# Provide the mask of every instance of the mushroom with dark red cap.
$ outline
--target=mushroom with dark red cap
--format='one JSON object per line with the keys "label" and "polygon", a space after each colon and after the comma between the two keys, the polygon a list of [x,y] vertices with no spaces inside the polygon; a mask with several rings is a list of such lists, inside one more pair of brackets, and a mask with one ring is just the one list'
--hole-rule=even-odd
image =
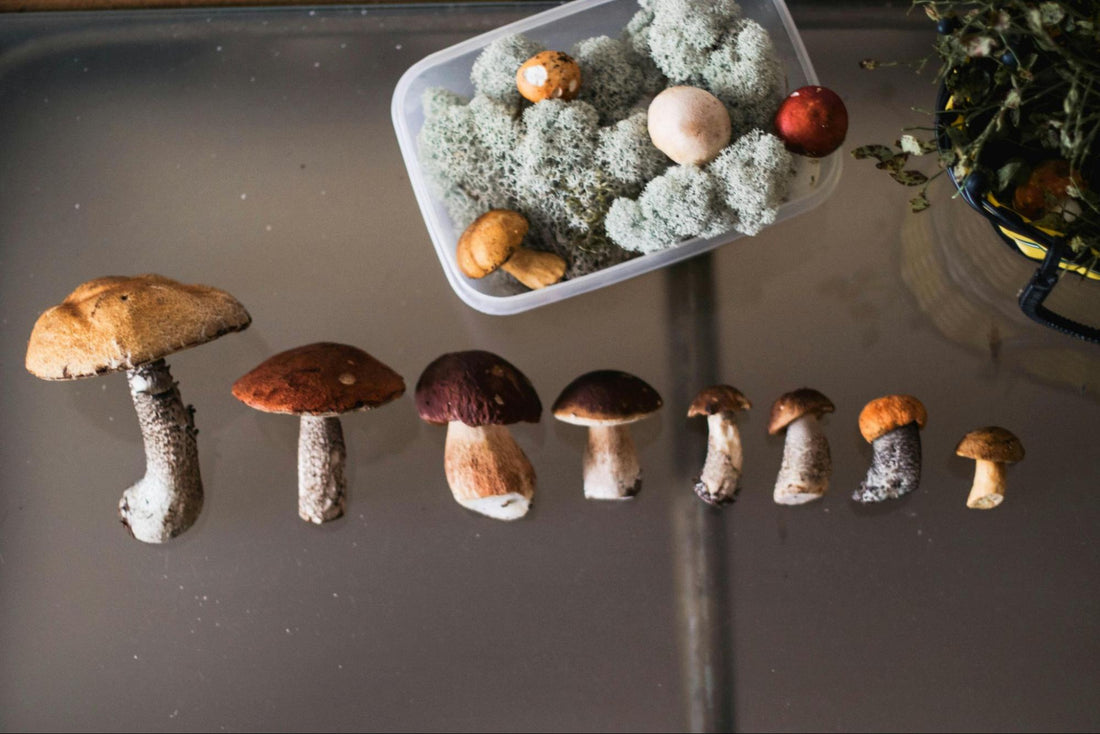
{"label": "mushroom with dark red cap", "polygon": [[200,514],[204,499],[192,407],[185,406],[164,358],[172,353],[210,341],[228,333],[243,330],[251,323],[251,316],[235,298],[224,291],[201,285],[186,285],[158,275],[107,276],[80,284],[62,303],[43,312],[33,328],[26,355],[26,370],[47,381],[76,379],[125,370],[142,434],[146,458],[146,475],[124,492],[118,508],[123,523],[137,540],[159,544],[190,528]]}
{"label": "mushroom with dark red cap", "polygon": [[698,393],[689,408],[688,417],[706,416],[708,423],[708,436],[707,453],[701,473],[694,483],[694,492],[706,503],[715,506],[720,506],[734,501],[743,467],[743,453],[740,433],[736,421],[736,413],[751,408],[751,403],[740,391],[729,385],[721,384],[705,388]]}
{"label": "mushroom with dark red cap", "polygon": [[461,235],[456,247],[456,262],[459,268],[469,278],[480,279],[499,269],[504,270],[530,289],[538,289],[556,283],[563,278],[566,268],[565,260],[554,253],[527,248],[521,245],[529,227],[528,220],[521,214],[512,210],[493,209],[478,217]]}
{"label": "mushroom with dark red cap", "polygon": [[401,376],[362,350],[345,344],[320,342],[284,351],[271,357],[237,380],[232,387],[233,396],[249,406],[262,412],[294,415],[300,418],[298,457],[298,514],[304,520],[320,525],[343,515],[346,501],[346,481],[344,472],[346,449],[340,416],[349,412],[369,410],[388,403],[404,394],[406,384]]}
{"label": "mushroom with dark red cap", "polygon": [[783,456],[773,493],[774,503],[786,505],[800,505],[821,498],[827,491],[832,469],[829,443],[821,427],[819,419],[823,414],[834,412],[835,406],[825,395],[811,388],[801,388],[781,395],[773,404],[767,433],[774,435],[786,430]]}
{"label": "mushroom with dark red cap", "polygon": [[534,468],[506,426],[519,422],[539,422],[542,405],[529,379],[508,361],[488,351],[472,350],[445,354],[426,366],[416,385],[416,404],[420,418],[431,424],[447,425],[444,470],[454,498],[462,506],[489,517],[502,520],[515,520],[527,514],[535,489],[536,478]]}
{"label": "mushroom with dark red cap", "polygon": [[856,502],[871,503],[900,497],[914,490],[919,484],[921,469],[921,444],[919,431],[927,422],[927,411],[918,399],[909,395],[889,395],[874,400],[866,405],[859,416],[859,425],[862,436],[872,445],[872,460],[866,477],[852,497]]}
{"label": "mushroom with dark red cap", "polygon": [[598,370],[581,375],[564,388],[551,409],[556,419],[588,428],[588,438],[583,460],[584,495],[587,499],[629,499],[640,490],[641,470],[629,425],[650,415],[662,406],[661,396],[643,380],[629,373],[613,370]]}
{"label": "mushroom with dark red cap", "polygon": [[973,430],[965,435],[956,448],[956,455],[976,460],[975,475],[966,505],[973,509],[991,509],[998,506],[1004,499],[1006,473],[1005,464],[1018,462],[1024,458],[1024,449],[1019,439],[1009,430],[996,426],[990,426]]}

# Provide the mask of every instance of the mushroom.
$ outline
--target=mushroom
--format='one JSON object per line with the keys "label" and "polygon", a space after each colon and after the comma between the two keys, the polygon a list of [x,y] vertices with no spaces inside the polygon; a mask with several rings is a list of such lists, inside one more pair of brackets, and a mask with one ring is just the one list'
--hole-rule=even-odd
{"label": "mushroom", "polygon": [[640,490],[641,472],[635,448],[628,425],[646,417],[662,407],[661,397],[650,385],[634,375],[616,370],[598,370],[579,376],[563,389],[552,409],[555,418],[567,423],[588,427],[588,438],[583,460],[584,494],[587,499],[619,500],[632,497]]}
{"label": "mushroom", "polygon": [[811,388],[801,388],[783,395],[773,403],[768,431],[772,436],[786,429],[783,457],[773,493],[774,503],[786,505],[800,505],[821,498],[827,491],[832,468],[829,443],[821,428],[819,419],[823,414],[834,412],[835,406],[825,395]]}
{"label": "mushroom", "polygon": [[997,426],[976,429],[966,434],[956,447],[956,455],[976,460],[974,480],[966,504],[969,509],[991,509],[998,506],[1004,500],[1005,478],[1005,464],[1017,462],[1024,458],[1024,449],[1018,438],[1008,430]]}
{"label": "mushroom", "polygon": [[927,422],[926,409],[917,398],[907,395],[888,395],[872,401],[865,406],[859,417],[859,425],[862,436],[872,445],[872,461],[865,479],[852,496],[853,500],[863,503],[871,503],[900,497],[914,490],[919,485],[921,465],[921,446],[919,431]]}
{"label": "mushroom", "polygon": [[675,162],[682,165],[702,165],[711,161],[729,144],[732,134],[731,120],[725,105],[716,97],[706,90],[690,86],[674,86],[666,89],[654,97],[647,110],[647,127],[653,145],[664,153]]}
{"label": "mushroom", "polygon": [[244,307],[227,292],[202,285],[185,285],[158,275],[149,274],[130,277],[108,276],[82,283],[60,304],[45,311],[36,322],[30,337],[25,364],[31,374],[46,380],[66,380],[92,377],[108,372],[125,371],[144,442],[146,465],[145,477],[124,491],[118,507],[122,521],[136,539],[152,543],[163,542],[187,530],[198,518],[204,501],[192,407],[185,406],[164,358],[174,352],[208,342],[230,332],[244,330],[252,321]]}
{"label": "mushroom", "polygon": [[365,411],[385,404],[405,394],[405,383],[401,376],[362,350],[345,344],[320,342],[284,351],[271,357],[237,380],[232,387],[232,394],[246,405],[264,412],[300,416],[298,455],[298,514],[304,520],[318,525],[343,515],[346,499],[346,480],[344,474],[346,451],[340,415],[355,411]]}
{"label": "mushroom", "polygon": [[532,56],[519,67],[516,74],[517,89],[524,98],[535,103],[548,99],[557,99],[570,100],[577,96],[581,85],[581,69],[573,58],[561,51],[547,50]]}
{"label": "mushroom", "polygon": [[539,289],[558,282],[564,275],[567,265],[561,257],[551,252],[534,250],[521,246],[530,224],[523,215],[511,210],[495,209],[482,214],[461,235],[456,248],[456,261],[461,271],[470,278],[479,279],[501,268],[530,289]]}
{"label": "mushroom", "polygon": [[506,426],[521,421],[538,423],[543,406],[528,378],[514,366],[499,356],[486,351],[474,350],[444,354],[426,367],[416,385],[416,404],[420,418],[432,424],[447,425],[444,470],[454,498],[462,506],[495,519],[514,520],[527,514],[535,490],[536,472]]}
{"label": "mushroom", "polygon": [[743,464],[743,454],[740,434],[736,421],[736,412],[751,409],[751,403],[740,391],[730,385],[715,385],[703,389],[696,396],[689,408],[688,417],[706,416],[708,424],[708,439],[707,452],[701,475],[694,481],[694,492],[705,502],[713,506],[721,506],[734,501]]}

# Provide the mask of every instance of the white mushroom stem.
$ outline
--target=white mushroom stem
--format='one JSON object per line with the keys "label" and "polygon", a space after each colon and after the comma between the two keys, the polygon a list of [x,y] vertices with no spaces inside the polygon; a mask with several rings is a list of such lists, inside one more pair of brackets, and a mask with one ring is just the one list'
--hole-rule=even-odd
{"label": "white mushroom stem", "polygon": [[641,472],[636,451],[628,426],[622,425],[590,426],[583,461],[584,494],[587,499],[618,500],[632,498],[640,490]]}
{"label": "white mushroom stem", "polygon": [[299,486],[298,513],[302,519],[312,523],[320,524],[343,516],[346,494],[346,481],[344,471],[346,460],[346,451],[341,423],[339,417],[302,415],[300,421],[298,460],[298,476]]}
{"label": "white mushroom stem", "polygon": [[976,462],[974,480],[967,502],[967,507],[974,509],[991,509],[997,506],[1003,501],[1005,488],[1006,474],[1005,463],[979,459]]}
{"label": "white mushroom stem", "polygon": [[816,414],[806,414],[787,425],[783,456],[773,493],[774,503],[786,505],[799,505],[821,498],[827,491],[832,468],[829,445]]}
{"label": "white mushroom stem", "polygon": [[872,442],[872,461],[865,479],[853,494],[853,499],[862,503],[878,502],[900,497],[914,490],[919,484],[921,468],[921,447],[918,425],[914,422],[883,434]]}
{"label": "white mushroom stem", "polygon": [[566,264],[562,258],[554,253],[521,247],[500,267],[530,289],[539,289],[559,282],[565,274]]}
{"label": "white mushroom stem", "polygon": [[455,500],[466,508],[495,519],[514,520],[523,517],[527,512],[534,494],[536,478],[534,468],[505,425],[469,426],[459,421],[452,421],[448,425],[445,447],[445,474]]}
{"label": "white mushroom stem", "polygon": [[738,482],[743,468],[743,454],[740,434],[732,412],[719,412],[707,416],[708,426],[708,450],[701,474],[695,482],[694,489],[697,495],[708,504],[717,505],[732,503],[738,490]]}
{"label": "white mushroom stem", "polygon": [[177,384],[173,380],[168,367],[163,360],[140,366],[127,372],[128,383],[142,434],[146,458],[146,472],[144,477],[124,492],[118,506],[122,521],[136,539],[150,543],[164,542],[184,532],[197,520],[203,505],[203,489],[200,475],[193,410],[183,404]]}

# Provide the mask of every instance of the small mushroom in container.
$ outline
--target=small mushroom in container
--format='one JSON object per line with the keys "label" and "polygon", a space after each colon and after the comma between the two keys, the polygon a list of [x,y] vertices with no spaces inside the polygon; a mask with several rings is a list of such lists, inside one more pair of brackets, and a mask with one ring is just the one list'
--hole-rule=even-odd
{"label": "small mushroom in container", "polygon": [[1006,483],[1006,464],[1021,461],[1024,457],[1023,443],[1011,432],[996,425],[973,430],[965,435],[956,448],[956,455],[975,460],[975,475],[966,505],[970,509],[991,509],[1000,505],[1003,500]]}
{"label": "small mushroom in container", "polygon": [[751,408],[751,403],[740,391],[729,385],[715,385],[703,389],[696,396],[688,410],[688,417],[707,416],[708,436],[707,453],[701,473],[694,483],[694,490],[698,497],[708,504],[718,507],[734,502],[743,466],[743,453],[740,432],[736,422],[736,413]]}
{"label": "small mushroom in container", "polygon": [[872,444],[872,460],[866,477],[851,498],[859,503],[872,503],[900,497],[913,491],[919,485],[921,470],[921,444],[919,432],[927,422],[927,413],[923,404],[915,397],[908,395],[889,395],[874,400],[866,405],[859,416],[859,428],[865,440]]}
{"label": "small mushroom in container", "polygon": [[431,424],[447,426],[444,463],[445,475],[455,500],[466,508],[495,519],[514,520],[523,517],[528,512],[536,487],[536,476],[533,466],[506,426],[520,422],[539,422],[542,405],[532,384],[522,372],[500,356],[480,349],[444,354],[426,367],[416,385],[416,406],[421,419]]}
{"label": "small mushroom in container", "polygon": [[588,439],[583,460],[584,495],[587,499],[618,500],[632,497],[640,490],[642,474],[635,446],[629,430],[630,424],[648,417],[662,406],[661,396],[643,380],[629,373],[613,370],[598,370],[581,375],[564,388],[552,407],[554,417],[563,422],[588,427]]}
{"label": "small mushroom in container", "polygon": [[822,415],[833,412],[836,408],[826,396],[812,388],[801,388],[779,397],[773,404],[768,432],[771,436],[786,430],[783,456],[773,493],[774,503],[786,505],[800,505],[822,498],[827,491],[832,470],[830,447],[819,420]]}
{"label": "small mushroom in container", "polygon": [[480,216],[463,232],[456,246],[456,263],[464,275],[478,280],[501,268],[530,289],[539,289],[558,282],[563,278],[567,266],[565,260],[553,253],[526,248],[522,244],[530,225],[524,215],[511,210],[493,209]]}
{"label": "small mushroom in container", "polygon": [[298,514],[303,519],[316,525],[342,517],[346,501],[346,449],[340,416],[346,413],[374,409],[399,397],[405,393],[405,383],[401,376],[362,350],[345,344],[320,342],[284,351],[271,357],[237,380],[232,387],[233,396],[247,405],[262,412],[299,416],[298,473]]}

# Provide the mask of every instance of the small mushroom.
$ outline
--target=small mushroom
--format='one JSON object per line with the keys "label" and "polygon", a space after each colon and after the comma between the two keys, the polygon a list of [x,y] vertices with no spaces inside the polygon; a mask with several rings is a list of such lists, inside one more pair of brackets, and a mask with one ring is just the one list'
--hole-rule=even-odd
{"label": "small mushroom", "polygon": [[548,50],[539,53],[526,60],[518,69],[516,75],[517,89],[524,98],[535,103],[548,99],[556,99],[571,100],[578,94],[581,84],[581,69],[573,58],[560,51]]}
{"label": "small mushroom", "polygon": [[499,269],[504,270],[530,289],[538,289],[559,282],[565,274],[566,266],[564,259],[554,253],[529,249],[521,245],[529,227],[527,219],[516,211],[497,209],[487,212],[476,219],[461,235],[456,248],[456,261],[460,269],[469,278],[480,279]]}
{"label": "small mushroom", "polygon": [[1004,500],[1005,481],[1006,475],[1005,464],[1017,462],[1024,458],[1024,449],[1018,438],[1008,430],[997,426],[976,429],[966,434],[956,448],[956,455],[976,460],[974,480],[966,504],[969,509],[991,509],[998,506]]}
{"label": "small mushroom", "polygon": [[820,498],[827,492],[832,469],[829,444],[818,419],[824,414],[833,412],[835,408],[832,402],[820,392],[809,388],[801,388],[778,397],[772,407],[768,433],[773,436],[786,429],[783,458],[773,493],[774,503],[786,505],[801,505]]}
{"label": "small mushroom", "polygon": [[730,142],[732,130],[729,114],[724,104],[711,93],[697,87],[685,86],[672,86],[655,96],[648,108],[647,119],[648,130],[653,144],[675,162],[682,165],[702,165],[714,159]]}
{"label": "small mushroom", "polygon": [[587,499],[624,499],[632,497],[640,490],[641,469],[628,425],[646,417],[662,407],[661,397],[650,385],[634,375],[614,370],[598,370],[581,375],[564,388],[552,407],[555,418],[567,423],[588,427],[588,439],[583,461],[584,494]]}
{"label": "small mushroom", "polygon": [[184,405],[164,358],[173,353],[248,327],[252,319],[243,306],[227,292],[202,285],[185,285],[159,275],[109,276],[82,283],[59,305],[46,310],[36,322],[29,340],[25,365],[29,373],[46,380],[67,380],[91,377],[110,372],[125,371],[142,434],[146,458],[146,474],[124,492],[118,506],[122,522],[136,539],[151,543],[165,542],[190,528],[197,519],[204,503],[192,407]]}
{"label": "small mushroom", "polygon": [[368,410],[388,403],[404,394],[406,384],[401,376],[362,350],[345,344],[319,342],[284,351],[271,357],[237,380],[232,387],[233,395],[248,406],[264,412],[300,416],[298,459],[298,514],[304,520],[320,525],[343,515],[346,499],[346,480],[344,474],[346,452],[340,415],[350,412]]}
{"label": "small mushroom", "polygon": [[751,409],[751,403],[740,391],[730,385],[715,385],[703,389],[697,394],[688,411],[688,417],[706,416],[708,423],[708,437],[707,452],[702,471],[694,483],[694,492],[705,502],[713,506],[720,506],[733,502],[738,491],[738,482],[743,468],[743,454],[740,433],[736,421],[736,412]]}
{"label": "small mushroom", "polygon": [[862,436],[872,445],[872,461],[865,479],[853,494],[853,500],[863,503],[871,503],[900,497],[912,491],[919,485],[921,466],[921,446],[919,431],[927,422],[926,409],[917,398],[907,395],[890,395],[873,400],[865,406],[859,417],[859,425]]}
{"label": "small mushroom", "polygon": [[444,354],[425,368],[416,385],[416,404],[420,418],[431,424],[447,425],[444,467],[447,480],[455,500],[462,506],[489,517],[502,520],[515,520],[527,514],[536,486],[535,470],[506,426],[520,421],[539,422],[542,405],[529,379],[514,366],[501,357],[487,351],[473,350]]}

